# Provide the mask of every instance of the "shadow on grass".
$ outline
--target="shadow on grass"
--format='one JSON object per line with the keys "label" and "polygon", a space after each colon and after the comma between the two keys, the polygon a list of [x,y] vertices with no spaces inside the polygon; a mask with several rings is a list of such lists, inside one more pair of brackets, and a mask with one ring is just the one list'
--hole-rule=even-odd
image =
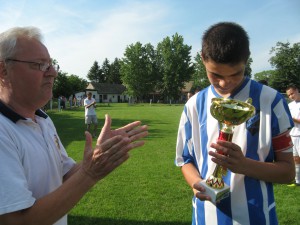
{"label": "shadow on grass", "polygon": [[189,225],[192,223],[188,222],[184,222],[158,221],[145,221],[123,220],[114,219],[110,218],[101,218],[89,217],[79,216],[69,215],[68,218],[68,224],[71,225]]}

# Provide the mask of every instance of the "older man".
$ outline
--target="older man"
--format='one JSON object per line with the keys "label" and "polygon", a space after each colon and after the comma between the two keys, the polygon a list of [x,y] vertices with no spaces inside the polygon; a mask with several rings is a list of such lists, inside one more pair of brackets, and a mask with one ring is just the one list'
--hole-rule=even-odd
{"label": "older man", "polygon": [[111,117],[106,116],[105,123],[101,133],[97,140],[96,148],[92,148],[92,138],[89,132],[85,133],[86,138],[83,161],[77,164],[68,155],[61,142],[51,119],[40,108],[46,104],[52,96],[53,83],[59,69],[58,65],[53,65],[47,49],[42,42],[42,37],[39,30],[33,27],[17,27],[0,34],[0,163],[1,167],[0,174],[0,225],[13,224],[46,224],[67,225],[67,214],[83,196],[87,192],[100,180],[129,158],[128,151],[145,143],[139,139],[147,136],[147,126],[141,126],[139,120],[116,130],[111,130]]}

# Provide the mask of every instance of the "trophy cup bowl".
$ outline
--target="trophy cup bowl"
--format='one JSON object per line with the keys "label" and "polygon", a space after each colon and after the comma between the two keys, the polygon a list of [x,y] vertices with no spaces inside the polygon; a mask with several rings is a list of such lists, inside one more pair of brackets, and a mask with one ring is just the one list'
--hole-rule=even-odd
{"label": "trophy cup bowl", "polygon": [[229,126],[240,125],[254,115],[255,111],[255,109],[253,105],[251,105],[252,101],[250,98],[245,102],[233,99],[213,98],[212,100],[212,104],[210,110],[212,116],[220,122]]}
{"label": "trophy cup bowl", "polygon": [[[218,120],[220,127],[218,140],[232,141],[233,131],[234,127],[241,124],[246,121],[250,118],[255,114],[255,107],[251,105],[252,99],[250,98],[245,102],[233,99],[217,98],[212,98],[212,104],[210,110],[211,114],[214,118]],[[223,167],[217,164],[214,171],[206,180],[201,181],[201,185],[205,187],[206,191],[205,193],[209,195],[214,203],[220,200],[229,196],[230,187],[224,183],[223,178],[226,174],[227,168]],[[218,152],[219,154],[223,154],[222,152]]]}

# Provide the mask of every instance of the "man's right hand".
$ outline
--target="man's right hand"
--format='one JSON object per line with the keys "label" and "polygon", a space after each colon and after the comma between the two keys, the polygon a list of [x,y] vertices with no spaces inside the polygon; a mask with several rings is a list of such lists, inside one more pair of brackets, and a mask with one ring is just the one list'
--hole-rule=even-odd
{"label": "man's right hand", "polygon": [[92,135],[88,132],[85,133],[86,137],[86,141],[84,153],[84,158],[81,167],[83,171],[96,181],[97,181],[103,178],[120,165],[130,157],[128,153],[130,150],[144,145],[144,141],[138,140],[148,135],[147,126],[140,126],[140,122],[136,121],[123,127],[116,130],[111,130],[111,118],[106,114],[105,123],[97,140],[97,143],[94,150],[92,144]]}

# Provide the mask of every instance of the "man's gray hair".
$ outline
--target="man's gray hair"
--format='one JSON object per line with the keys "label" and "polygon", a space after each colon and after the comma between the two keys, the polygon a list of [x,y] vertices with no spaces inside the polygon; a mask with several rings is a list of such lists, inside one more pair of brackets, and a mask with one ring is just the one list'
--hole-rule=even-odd
{"label": "man's gray hair", "polygon": [[41,33],[40,29],[39,29],[35,27],[30,26],[26,27],[15,27],[8,30],[2,33],[0,33],[0,61],[14,56],[16,52],[16,45],[19,38],[35,39],[41,42],[43,42],[43,37]]}

